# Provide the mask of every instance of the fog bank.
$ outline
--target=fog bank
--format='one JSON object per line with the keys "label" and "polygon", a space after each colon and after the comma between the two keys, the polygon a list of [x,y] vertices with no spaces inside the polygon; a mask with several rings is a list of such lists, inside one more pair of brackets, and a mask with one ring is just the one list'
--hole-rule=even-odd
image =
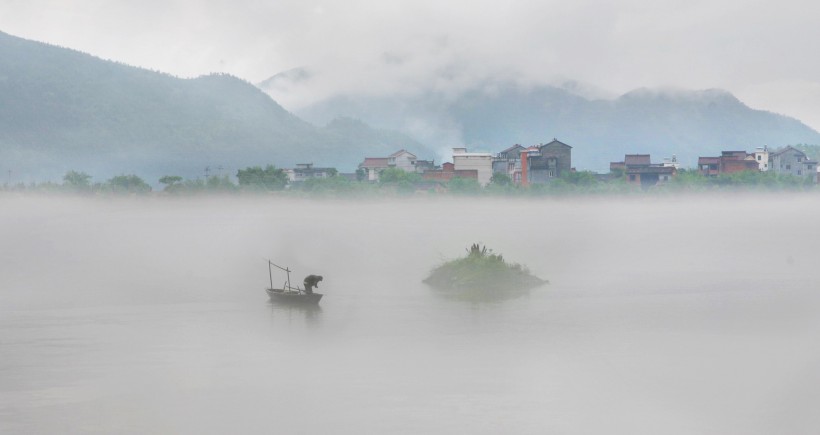
{"label": "fog bank", "polygon": [[[820,429],[816,342],[820,334],[816,275],[819,202],[812,195],[711,197],[502,200],[449,198],[397,201],[319,201],[272,198],[144,199],[0,198],[0,433],[501,433],[703,433],[726,434],[813,433]],[[481,242],[551,283],[517,299],[490,303],[453,301],[420,283],[438,263],[461,255],[472,242]],[[266,258],[293,268],[295,282],[312,272],[325,276],[318,290],[326,295],[317,310],[307,310],[270,305],[263,290],[269,283]]]}

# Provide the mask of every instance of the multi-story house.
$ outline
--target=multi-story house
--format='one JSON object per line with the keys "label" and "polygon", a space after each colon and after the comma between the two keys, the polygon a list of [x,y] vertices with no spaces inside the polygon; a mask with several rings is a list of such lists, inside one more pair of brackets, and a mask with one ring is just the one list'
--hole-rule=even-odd
{"label": "multi-story house", "polygon": [[[378,181],[380,172],[389,168],[395,168],[400,169],[406,172],[421,172],[417,165],[417,156],[403,149],[385,157],[367,157],[358,167],[366,173],[365,179],[369,181]],[[423,161],[423,167],[429,166],[427,161]]]}
{"label": "multi-story house", "polygon": [[677,174],[677,167],[668,163],[654,164],[651,163],[651,156],[648,154],[627,154],[622,162],[610,162],[610,168],[611,172],[622,171],[628,183],[646,188],[667,182]]}
{"label": "multi-story house", "polygon": [[385,158],[366,157],[364,161],[358,165],[359,169],[365,172],[365,176],[364,179],[368,181],[378,181],[381,172],[389,167],[388,162],[388,158],[384,157]]}
{"label": "multi-story house", "polygon": [[507,175],[516,184],[520,184],[521,180],[521,152],[526,149],[518,144],[517,144],[498,153],[492,163],[493,173],[501,173]]}
{"label": "multi-story house", "polygon": [[750,154],[745,151],[722,151],[721,156],[717,157],[699,157],[698,162],[698,170],[702,175],[707,176],[714,177],[721,174],[728,174],[745,171],[760,171],[760,165],[756,154]]}
{"label": "multi-story house", "polygon": [[785,174],[802,177],[816,179],[818,162],[809,159],[804,152],[791,146],[788,146],[779,150],[769,153],[769,170],[779,174]]}
{"label": "multi-story house", "polygon": [[482,152],[467,152],[467,148],[461,147],[453,148],[453,162],[455,171],[476,170],[478,182],[483,186],[488,185],[493,174],[493,154]]}
{"label": "multi-story house", "polygon": [[673,154],[671,158],[664,158],[662,163],[660,164],[663,166],[669,167],[673,167],[677,170],[681,169],[680,168],[680,164],[677,160],[676,155]]}
{"label": "multi-story house", "polygon": [[572,170],[571,165],[571,153],[572,147],[555,139],[547,144],[541,144],[521,151],[522,184],[539,183],[546,183],[553,179],[568,173]]}
{"label": "multi-story house", "polygon": [[769,170],[769,155],[768,148],[769,147],[765,146],[756,148],[752,154],[754,159],[758,164],[759,170],[764,172]]}
{"label": "multi-story house", "polygon": [[336,175],[338,171],[334,168],[321,168],[313,167],[313,163],[304,163],[302,164],[297,164],[295,168],[291,169],[285,169],[284,171],[287,176],[290,183],[297,183],[313,178],[327,178]]}
{"label": "multi-story house", "polygon": [[439,168],[423,172],[422,177],[425,181],[448,182],[452,180],[453,178],[478,179],[478,171],[475,169],[462,170],[456,171],[454,163],[446,162]]}
{"label": "multi-story house", "polygon": [[388,166],[400,169],[406,172],[416,172],[416,164],[417,156],[403,149],[392,154],[387,157],[388,161]]}

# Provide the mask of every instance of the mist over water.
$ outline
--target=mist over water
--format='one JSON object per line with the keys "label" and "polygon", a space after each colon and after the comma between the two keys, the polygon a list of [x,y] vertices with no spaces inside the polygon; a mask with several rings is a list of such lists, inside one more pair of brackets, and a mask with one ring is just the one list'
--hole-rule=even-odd
{"label": "mist over water", "polygon": [[[817,278],[820,201],[812,195],[743,197],[663,197],[511,200],[441,198],[386,201],[316,201],[273,198],[115,199],[0,197],[0,433],[331,433],[806,434],[820,431],[820,363]],[[452,300],[420,283],[435,265],[460,255],[473,242],[483,242],[510,261],[522,263],[551,283],[512,300],[489,302]],[[318,310],[269,304],[264,290],[269,284],[266,258],[293,269],[295,283],[311,273],[325,276],[317,291],[325,294]],[[274,272],[274,286],[282,283],[285,274]]]}

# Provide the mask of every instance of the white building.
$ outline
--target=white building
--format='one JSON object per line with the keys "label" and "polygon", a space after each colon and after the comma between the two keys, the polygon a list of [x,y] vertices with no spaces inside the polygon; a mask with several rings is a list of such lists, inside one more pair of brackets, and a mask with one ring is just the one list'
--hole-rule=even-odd
{"label": "white building", "polygon": [[676,155],[674,155],[670,158],[664,158],[662,163],[661,166],[664,167],[672,167],[676,169],[674,170],[679,170],[680,168],[680,164],[677,160]]}
{"label": "white building", "polygon": [[756,148],[754,153],[752,154],[755,161],[757,161],[760,171],[769,171],[769,154],[768,149],[765,145],[764,147],[760,147]]}
{"label": "white building", "polygon": [[416,171],[416,162],[417,156],[403,149],[388,156],[388,166],[403,170],[403,171],[411,173]]}
{"label": "white building", "polygon": [[453,148],[453,162],[455,171],[466,170],[477,170],[477,179],[480,185],[485,186],[489,183],[493,173],[493,155],[490,153],[469,153],[466,148],[461,147],[457,148]]}
{"label": "white building", "polygon": [[317,168],[313,167],[313,163],[305,163],[301,164],[297,164],[296,168],[283,170],[287,176],[290,183],[295,183],[304,181],[311,178],[327,178],[335,175],[338,171],[334,168]]}

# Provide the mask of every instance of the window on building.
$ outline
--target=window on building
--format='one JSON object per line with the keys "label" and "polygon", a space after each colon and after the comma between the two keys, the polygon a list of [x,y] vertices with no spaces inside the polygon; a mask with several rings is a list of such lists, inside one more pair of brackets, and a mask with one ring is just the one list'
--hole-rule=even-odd
{"label": "window on building", "polygon": [[786,170],[790,170],[791,169],[791,165],[789,164],[786,165]]}
{"label": "window on building", "polygon": [[630,181],[635,181],[636,179],[636,175],[632,174],[628,176]]}
{"label": "window on building", "polygon": [[758,161],[761,161],[762,160],[762,156],[760,155],[758,155],[757,158]]}

